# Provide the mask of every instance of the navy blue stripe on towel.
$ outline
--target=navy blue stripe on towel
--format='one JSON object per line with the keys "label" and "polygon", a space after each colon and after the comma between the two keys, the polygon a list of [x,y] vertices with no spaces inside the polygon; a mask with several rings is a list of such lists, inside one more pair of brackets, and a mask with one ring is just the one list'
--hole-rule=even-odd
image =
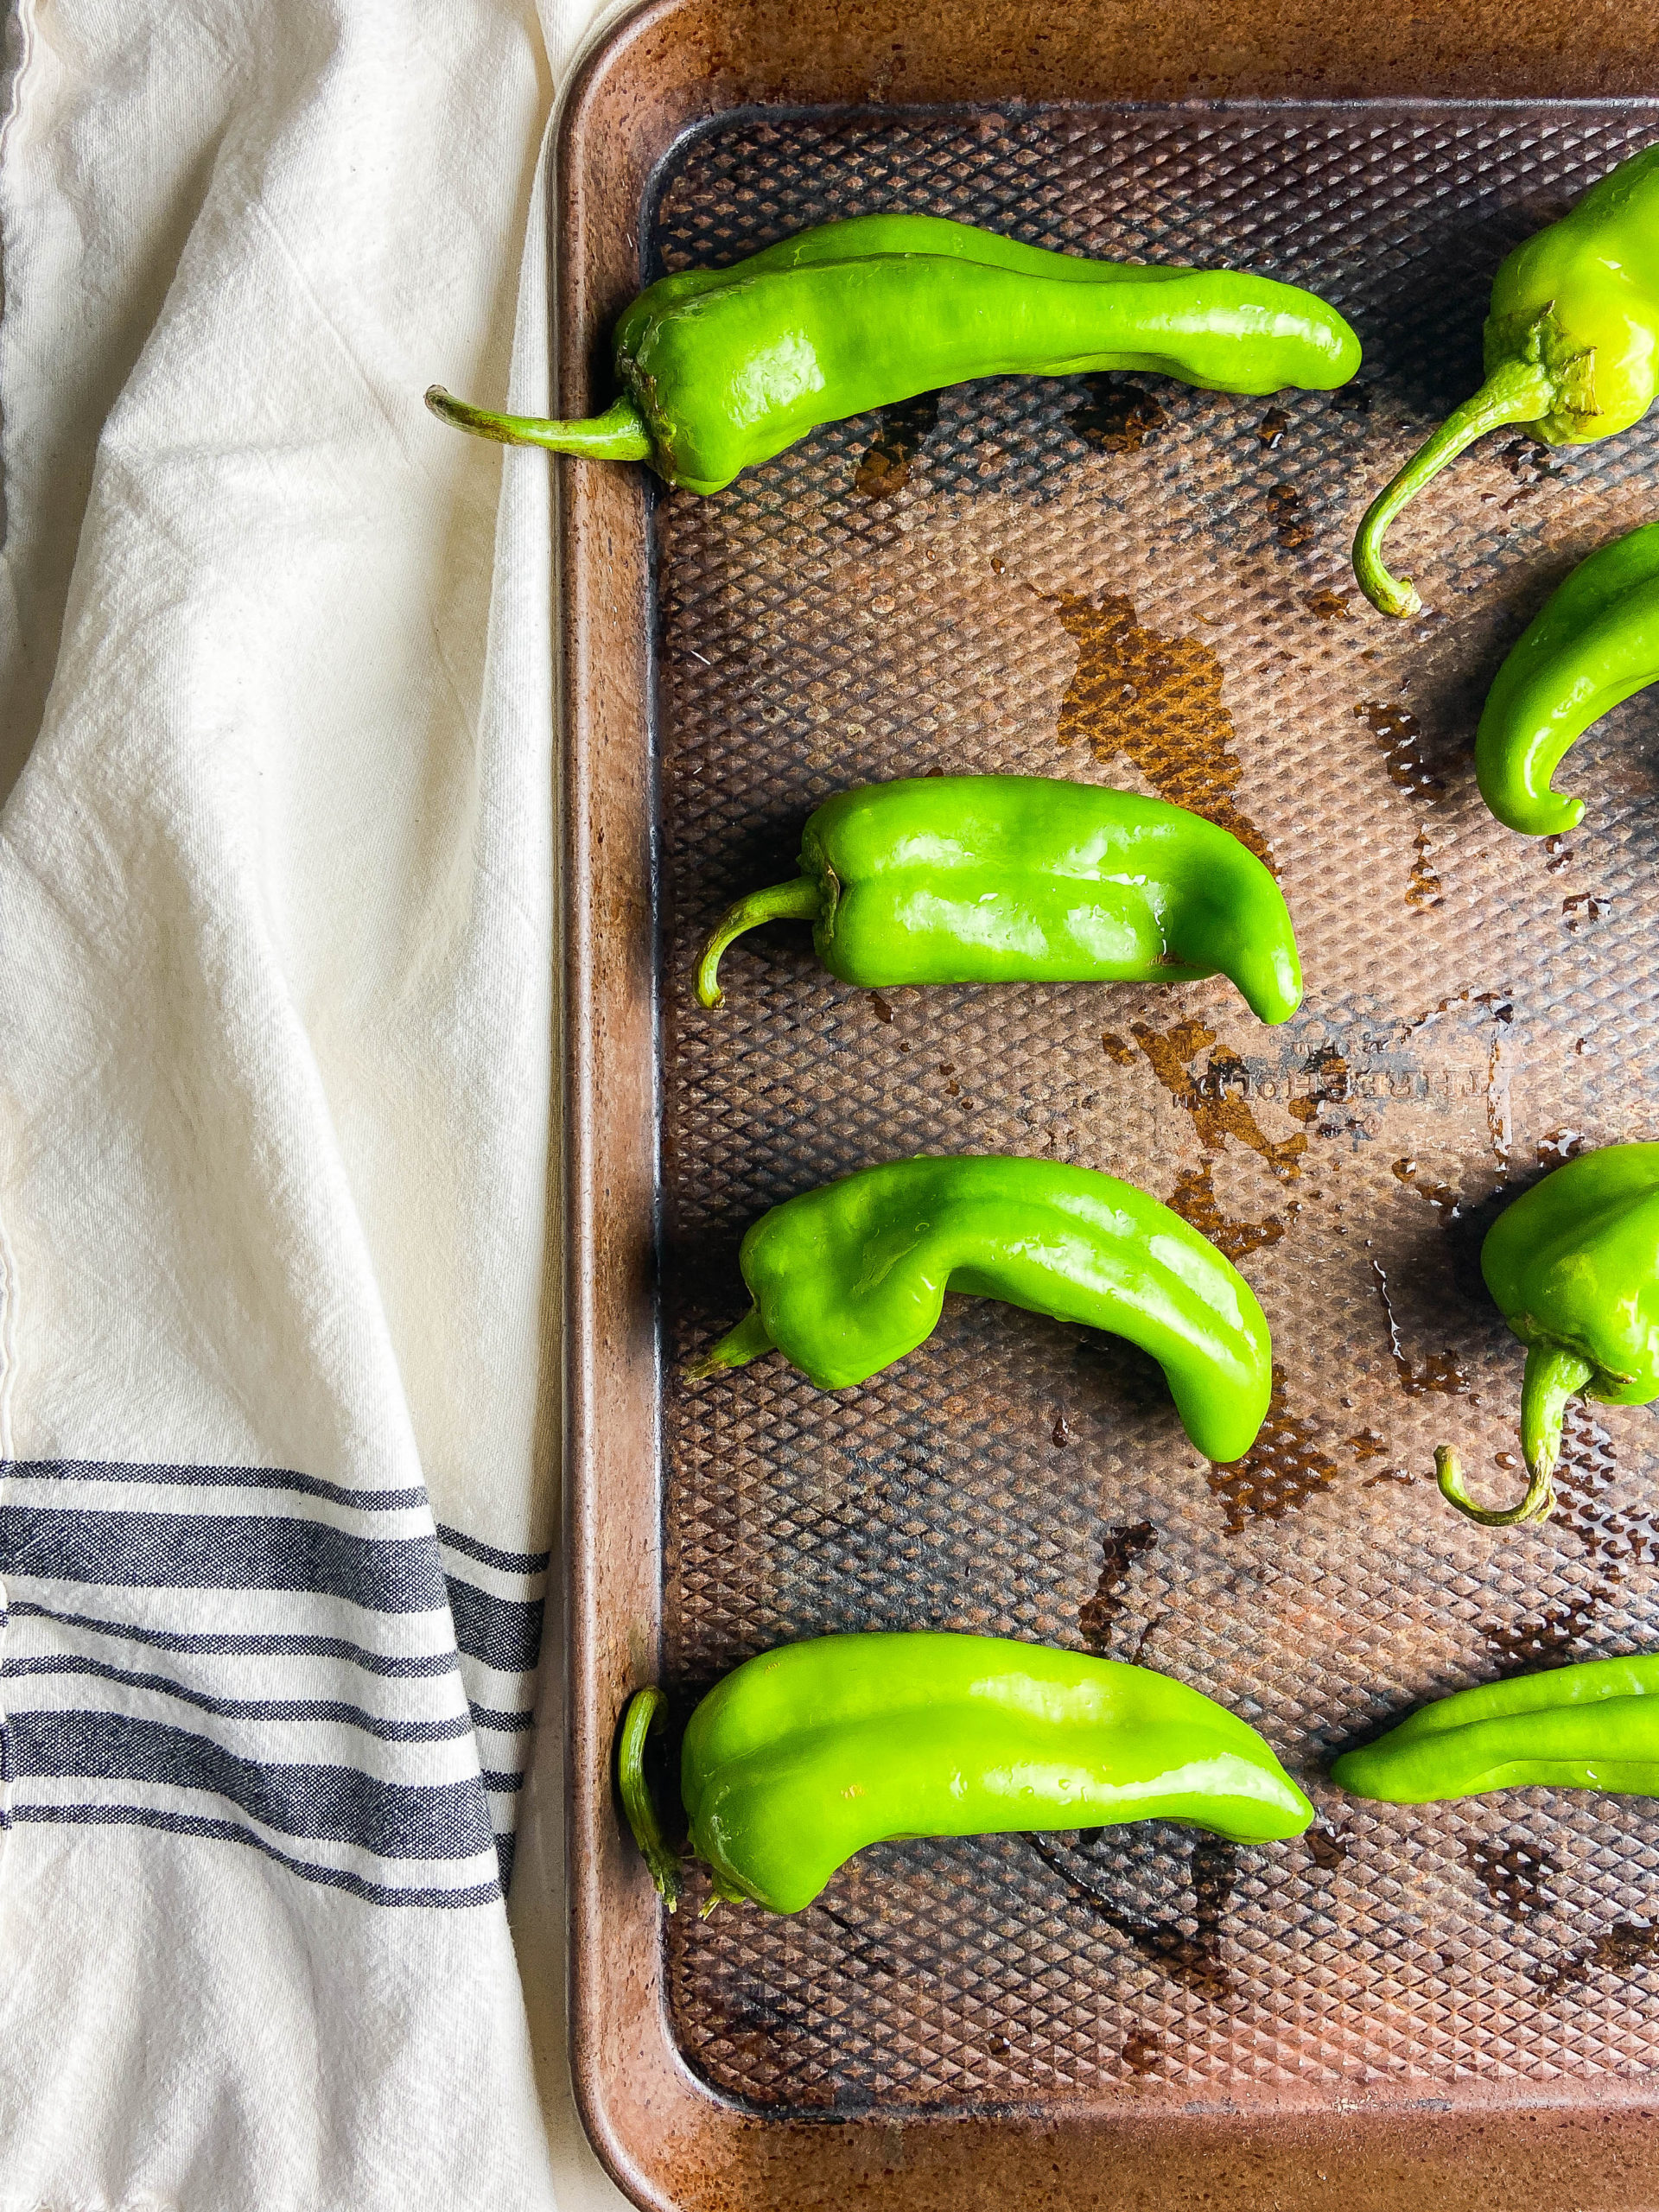
{"label": "navy blue stripe on towel", "polygon": [[539,1656],[544,1611],[543,1600],[524,1601],[504,1599],[452,1575],[448,1579],[448,1597],[458,1649],[504,1674],[528,1674],[535,1669]]}
{"label": "navy blue stripe on towel", "polygon": [[60,1611],[13,1597],[8,1609],[12,1616],[50,1620],[57,1624],[173,1651],[208,1656],[276,1657],[338,1657],[372,1674],[396,1678],[431,1678],[456,1671],[456,1660],[453,1651],[407,1655],[378,1653],[344,1638],[321,1635],[272,1633],[248,1634],[168,1631],[105,1618]]}
{"label": "navy blue stripe on towel", "polygon": [[259,1764],[235,1756],[209,1739],[181,1729],[111,1713],[37,1711],[10,1715],[6,1732],[10,1776],[136,1781],[217,1794],[265,1826],[290,1835],[341,1842],[391,1859],[462,1860],[493,1846],[494,1836],[482,1789],[475,1781],[418,1788],[385,1783],[354,1769],[339,1765]]}
{"label": "navy blue stripe on towel", "polygon": [[292,1471],[241,1466],[207,1466],[48,1460],[0,1463],[0,1475],[7,1478],[177,1486],[242,1487],[312,1496],[363,1512],[419,1510],[428,1503],[425,1491],[417,1487],[387,1490],[359,1489]]}
{"label": "navy blue stripe on towel", "polygon": [[496,1838],[498,1864],[502,1870],[502,1879],[461,1889],[395,1888],[366,1881],[347,1870],[321,1866],[287,1854],[254,1831],[232,1821],[196,1818],[137,1806],[34,1805],[17,1808],[13,1817],[20,1822],[105,1827],[138,1826],[180,1835],[235,1842],[253,1848],[304,1879],[342,1890],[370,1904],[403,1907],[471,1907],[490,1903],[504,1893],[512,1859],[512,1839]]}
{"label": "navy blue stripe on towel", "polygon": [[369,1610],[393,1613],[436,1610],[445,1603],[442,1570],[432,1540],[365,1539],[321,1522],[274,1516],[241,1518],[143,1512],[104,1513],[0,1506],[0,1572],[110,1586],[302,1591],[337,1597]]}
{"label": "navy blue stripe on towel", "polygon": [[373,1713],[346,1701],[332,1700],[249,1700],[213,1696],[162,1675],[120,1668],[82,1656],[70,1655],[9,1661],[0,1665],[0,1675],[10,1678],[79,1676],[134,1688],[175,1699],[218,1717],[258,1721],[342,1723],[390,1743],[447,1741],[472,1733],[475,1723],[470,1712],[429,1719],[397,1719]]}
{"label": "navy blue stripe on towel", "polygon": [[524,1554],[505,1552],[444,1524],[435,1524],[437,1536],[443,1545],[496,1569],[532,1577],[545,1572],[550,1561],[550,1553]]}

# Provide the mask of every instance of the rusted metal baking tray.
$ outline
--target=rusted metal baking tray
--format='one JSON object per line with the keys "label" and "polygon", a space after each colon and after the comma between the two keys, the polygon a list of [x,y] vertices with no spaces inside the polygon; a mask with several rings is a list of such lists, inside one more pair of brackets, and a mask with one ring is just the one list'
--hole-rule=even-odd
{"label": "rusted metal baking tray", "polygon": [[[1659,1526],[1649,1414],[1573,1415],[1557,1516],[1541,1531],[1484,1532],[1442,1507],[1429,1472],[1437,1440],[1510,1487],[1522,1354],[1478,1286],[1478,1241],[1502,1200],[1579,1145],[1651,1135],[1659,988],[1659,726],[1650,696],[1606,718],[1573,756],[1586,828],[1546,847],[1500,830],[1478,800],[1470,751],[1478,705],[1508,642],[1574,560],[1659,510],[1656,429],[1562,455],[1494,436],[1420,501],[1392,543],[1433,613],[1390,625],[1355,594],[1345,550],[1371,491],[1478,376],[1484,296],[1502,255],[1659,128],[1659,13],[1439,3],[1400,13],[1279,5],[898,7],[812,0],[660,0],[591,56],[566,109],[559,160],[563,403],[579,412],[606,397],[607,329],[643,278],[730,260],[810,222],[905,206],[1091,254],[1243,265],[1313,287],[1350,315],[1367,350],[1356,390],[1248,401],[1137,377],[984,383],[822,431],[713,499],[652,492],[638,470],[563,465],[569,1162],[570,1790],[575,2071],[594,2142],[640,2203],[687,2208],[1650,2207],[1659,2202],[1659,1805],[1540,1792],[1415,1810],[1344,1801],[1323,1778],[1332,1747],[1427,1696],[1531,1664],[1655,1646]],[[827,1630],[930,1624],[1138,1654],[1259,1724],[1319,1807],[1306,1842],[1250,1852],[1160,1827],[871,1849],[802,1916],[661,1914],[617,1815],[608,1765],[622,1704],[648,1678],[687,1698],[756,1649]],[[732,895],[789,872],[804,814],[847,784],[932,768],[1058,772],[1163,794],[1209,813],[1274,858],[1298,925],[1309,992],[1294,1023],[1265,1030],[1226,985],[855,992],[821,974],[801,931],[763,932],[728,957],[725,1010],[696,1007],[692,949]],[[931,1343],[857,1392],[820,1394],[779,1358],[693,1389],[681,1366],[742,1312],[737,1240],[768,1204],[868,1160],[952,1147],[1048,1154],[1112,1169],[1167,1198],[1240,1262],[1269,1314],[1281,1376],[1259,1447],[1233,1469],[1194,1457],[1155,1370],[1117,1343],[995,1306],[954,1300]]]}

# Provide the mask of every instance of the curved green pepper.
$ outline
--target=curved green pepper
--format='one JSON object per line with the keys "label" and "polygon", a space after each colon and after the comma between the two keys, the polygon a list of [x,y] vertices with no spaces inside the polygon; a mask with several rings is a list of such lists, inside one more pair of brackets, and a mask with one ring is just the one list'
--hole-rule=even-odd
{"label": "curved green pepper", "polygon": [[[1313,1809],[1254,1729],[1198,1692],[1150,1670],[1065,1649],[972,1635],[919,1631],[834,1635],[781,1648],[746,1661],[701,1700],[684,1732],[679,1784],[693,1852],[710,1866],[715,1897],[790,1914],[808,1907],[850,1856],[874,1841],[1078,1828],[1161,1818],[1249,1844],[1301,1834]],[[620,1789],[633,1834],[671,1910],[681,1892],[677,1856],[664,1843],[641,1765],[645,1737],[664,1710],[661,1691],[638,1692],[625,1719],[619,1758]]]}
{"label": "curved green pepper", "polygon": [[1385,613],[1408,617],[1422,604],[1409,580],[1393,577],[1381,558],[1383,534],[1408,501],[1452,460],[1490,429],[1516,424],[1548,446],[1592,442],[1625,429],[1645,416],[1659,389],[1659,146],[1625,160],[1586,194],[1565,218],[1526,241],[1503,261],[1495,278],[1484,337],[1485,381],[1475,396],[1455,410],[1376,499],[1362,521],[1352,551],[1357,578],[1369,600]]}
{"label": "curved green pepper", "polygon": [[974,1155],[915,1158],[870,1167],[776,1205],[747,1230],[739,1263],[755,1304],[748,1315],[689,1371],[696,1378],[745,1364],[775,1345],[820,1389],[855,1386],[920,1345],[938,1322],[946,1291],[997,1299],[1035,1313],[1122,1335],[1163,1366],[1186,1434],[1211,1461],[1230,1462],[1249,1449],[1266,1413],[1271,1389],[1271,1346],[1267,1325],[1249,1286],[1220,1252],[1168,1208],[1130,1184],[1090,1168],[1032,1158]]}
{"label": "curved green pepper", "polygon": [[1392,1803],[1421,1803],[1519,1787],[1586,1788],[1617,1794],[1659,1795],[1659,1654],[1595,1661],[1478,1686],[1424,1707],[1372,1745],[1343,1755],[1332,1765],[1332,1780],[1354,1795]]}
{"label": "curved green pepper", "polygon": [[804,828],[798,879],[750,895],[732,906],[709,938],[698,970],[697,995],[709,1007],[721,1004],[717,967],[727,945],[748,929],[777,918],[810,919],[819,960],[842,981],[868,986],[1021,980],[1188,980],[1225,972],[1266,1022],[1287,1020],[1301,1001],[1301,974],[1290,917],[1272,872],[1229,832],[1177,805],[1081,783],[1036,776],[987,775],[901,779],[844,791],[818,808]]}
{"label": "curved green pepper", "polygon": [[433,386],[427,404],[454,425],[497,441],[613,459],[645,461],[669,483],[710,494],[819,426],[972,378],[1009,374],[1066,375],[1113,369],[1151,370],[1206,389],[1264,394],[1290,385],[1325,391],[1348,381],[1359,364],[1359,343],[1344,320],[1315,296],[1272,280],[1238,273],[1090,261],[936,217],[884,213],[810,229],[724,270],[684,271],[659,279],[637,299],[616,327],[613,353],[622,395],[604,416],[575,423],[511,416],[470,407]]}
{"label": "curved green pepper", "polygon": [[1512,1331],[1528,1346],[1520,1425],[1529,1486],[1520,1505],[1500,1513],[1476,1507],[1464,1491],[1457,1456],[1444,1446],[1437,1455],[1440,1490],[1459,1510],[1491,1526],[1546,1519],[1554,1507],[1553,1471],[1559,1458],[1564,1409],[1574,1394],[1613,1404],[1643,1405],[1659,1398],[1659,1142],[1615,1145],[1582,1154],[1557,1168],[1503,1211],[1489,1232],[1481,1249],[1482,1275]]}
{"label": "curved green pepper", "polygon": [[1550,786],[1554,772],[1572,743],[1604,714],[1659,678],[1659,523],[1639,528],[1590,555],[1560,586],[1510,651],[1489,691],[1477,735],[1476,762],[1479,791],[1494,816],[1508,827],[1531,836],[1562,835],[1577,825],[1584,812],[1583,800],[1558,796]]}

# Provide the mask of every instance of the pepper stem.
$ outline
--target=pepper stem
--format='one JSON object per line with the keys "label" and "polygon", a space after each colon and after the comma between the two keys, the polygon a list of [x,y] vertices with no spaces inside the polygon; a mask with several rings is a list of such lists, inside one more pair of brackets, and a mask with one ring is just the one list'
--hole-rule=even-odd
{"label": "pepper stem", "polygon": [[741,1367],[773,1348],[773,1340],[766,1328],[758,1307],[752,1307],[748,1314],[702,1357],[684,1370],[688,1380],[702,1380],[720,1371]]}
{"label": "pepper stem", "polygon": [[1408,501],[1452,461],[1488,431],[1507,424],[1535,422],[1548,414],[1557,397],[1557,378],[1541,361],[1516,358],[1503,364],[1489,376],[1478,392],[1449,416],[1385,487],[1364,515],[1355,540],[1352,558],[1357,578],[1368,600],[1384,613],[1408,618],[1421,611],[1421,600],[1408,578],[1395,578],[1383,563],[1381,548],[1385,531]]}
{"label": "pepper stem", "polygon": [[514,416],[484,410],[455,398],[442,387],[434,385],[424,394],[426,406],[444,422],[474,435],[506,445],[541,447],[555,451],[620,461],[648,460],[654,449],[645,423],[634,403],[625,395],[601,416],[568,421]]}
{"label": "pepper stem", "polygon": [[1435,1450],[1436,1482],[1443,1497],[1461,1513],[1484,1526],[1503,1527],[1544,1521],[1554,1509],[1554,1493],[1548,1470],[1537,1468],[1530,1471],[1528,1490],[1518,1503],[1504,1510],[1482,1507],[1471,1497],[1465,1484],[1460,1457],[1453,1448],[1442,1446]]}
{"label": "pepper stem", "polygon": [[643,1767],[646,1738],[663,1726],[668,1701],[660,1689],[652,1685],[638,1691],[631,1701],[625,1716],[618,1754],[620,1787],[624,1809],[636,1845],[645,1860],[656,1889],[671,1913],[676,1910],[683,1890],[677,1856],[664,1840]]}
{"label": "pepper stem", "polygon": [[696,995],[704,1007],[716,1008],[723,1003],[723,994],[718,983],[718,966],[723,952],[737,937],[766,922],[781,918],[817,920],[823,909],[823,892],[817,882],[804,875],[791,881],[754,893],[734,905],[723,916],[705,945],[697,971]]}
{"label": "pepper stem", "polygon": [[1568,1400],[1590,1382],[1595,1371],[1591,1363],[1560,1345],[1535,1343],[1529,1347],[1523,1378],[1521,1422],[1523,1453],[1529,1470],[1541,1468],[1546,1476],[1552,1474],[1559,1458],[1564,1413]]}

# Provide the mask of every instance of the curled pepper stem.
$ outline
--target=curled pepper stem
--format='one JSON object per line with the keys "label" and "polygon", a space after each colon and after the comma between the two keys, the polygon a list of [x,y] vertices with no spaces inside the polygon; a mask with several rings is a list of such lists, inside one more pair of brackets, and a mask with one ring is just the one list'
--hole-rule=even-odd
{"label": "curled pepper stem", "polygon": [[688,1380],[702,1380],[720,1371],[742,1367],[773,1347],[773,1342],[758,1308],[753,1306],[747,1316],[699,1360],[688,1366],[685,1371]]}
{"label": "curled pepper stem", "polygon": [[701,957],[697,973],[696,995],[702,1006],[715,1009],[724,1002],[718,980],[718,966],[723,952],[737,937],[759,925],[775,919],[818,920],[824,902],[820,885],[804,875],[791,881],[752,893],[729,908],[709,937]]}
{"label": "curled pepper stem", "polygon": [[515,416],[481,409],[456,398],[435,384],[423,395],[427,407],[442,420],[472,435],[506,445],[540,447],[550,450],[620,461],[647,460],[654,448],[644,420],[631,398],[620,397],[602,416],[578,420],[559,420]]}
{"label": "curled pepper stem", "polygon": [[1474,1500],[1465,1487],[1460,1457],[1453,1448],[1443,1446],[1435,1450],[1436,1482],[1443,1497],[1465,1516],[1486,1527],[1505,1527],[1548,1519],[1555,1502],[1550,1471],[1541,1466],[1530,1469],[1528,1488],[1522,1498],[1514,1506],[1506,1509],[1484,1508]]}
{"label": "curled pepper stem", "polygon": [[1408,578],[1395,578],[1382,560],[1382,543],[1386,531],[1408,502],[1452,461],[1488,431],[1507,424],[1535,422],[1549,413],[1557,396],[1557,379],[1541,361],[1517,358],[1498,366],[1471,398],[1453,411],[1377,497],[1365,514],[1355,539],[1352,557],[1357,578],[1368,600],[1383,613],[1407,618],[1421,612],[1422,601]]}
{"label": "curled pepper stem", "polygon": [[663,1726],[668,1701],[660,1689],[652,1685],[638,1691],[626,1708],[618,1753],[620,1789],[624,1808],[633,1839],[649,1869],[654,1886],[671,1913],[677,1910],[683,1889],[677,1855],[664,1839],[644,1770],[644,1755],[647,1738]]}

